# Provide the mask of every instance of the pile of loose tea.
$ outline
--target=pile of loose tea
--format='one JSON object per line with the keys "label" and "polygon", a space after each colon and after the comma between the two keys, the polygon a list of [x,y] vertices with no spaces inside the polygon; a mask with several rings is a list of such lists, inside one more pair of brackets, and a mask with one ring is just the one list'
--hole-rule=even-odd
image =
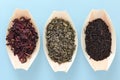
{"label": "pile of loose tea", "polygon": [[51,22],[47,25],[46,36],[47,45],[46,45],[48,50],[48,54],[51,59],[55,62],[59,63],[59,64],[63,63],[68,62],[71,60],[76,46],[75,43],[75,32],[71,25],[68,21],[64,20],[65,19],[55,17],[55,18],[51,20]]}
{"label": "pile of loose tea", "polygon": [[97,18],[99,19],[96,19],[90,22],[89,23],[86,28],[85,35],[86,33],[85,42],[86,46],[86,50],[88,54],[90,57],[91,58],[97,61],[102,60],[110,56],[111,50],[111,34],[108,28],[108,26],[101,18]]}
{"label": "pile of loose tea", "polygon": [[7,45],[11,47],[11,49],[14,53],[14,55],[17,55],[21,63],[25,63],[30,56],[33,52],[36,47],[36,44],[38,40],[38,34],[35,30],[35,28],[34,28],[32,23],[29,21],[32,19],[28,19],[24,17],[22,17],[18,19],[19,18],[17,18],[13,20],[13,24],[8,31],[8,34],[6,38],[7,42]]}

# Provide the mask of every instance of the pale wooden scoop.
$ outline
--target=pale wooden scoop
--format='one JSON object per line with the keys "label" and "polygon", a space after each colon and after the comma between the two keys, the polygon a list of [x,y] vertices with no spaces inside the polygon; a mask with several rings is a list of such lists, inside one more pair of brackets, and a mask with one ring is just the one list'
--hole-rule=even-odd
{"label": "pale wooden scoop", "polygon": [[[108,70],[114,58],[116,50],[116,37],[114,29],[111,21],[109,16],[108,15],[105,10],[92,10],[89,15],[83,27],[82,32],[81,39],[81,43],[84,54],[92,68],[96,71],[99,70]],[[111,52],[110,56],[105,59],[98,61],[96,61],[91,58],[90,57],[87,53],[86,51],[85,38],[85,31],[88,24],[90,22],[98,18],[99,18],[100,18],[105,21],[105,22],[108,26],[108,28],[111,33],[112,42],[111,47]]]}
{"label": "pale wooden scoop", "polygon": [[54,71],[55,72],[60,71],[67,72],[71,66],[75,58],[77,50],[78,44],[78,40],[76,32],[75,35],[75,43],[76,47],[72,57],[72,60],[70,62],[66,62],[61,64],[59,64],[56,62],[53,61],[53,59],[52,61],[48,55],[48,50],[46,46],[46,40],[45,36],[46,32],[46,28],[49,23],[49,21],[50,23],[52,19],[56,17],[59,18],[61,18],[70,22],[74,30],[76,31],[74,26],[68,14],[66,13],[68,12],[62,11],[53,11],[53,13],[52,14],[48,20],[48,21],[45,26],[45,29],[43,39],[43,44],[44,42],[43,46],[44,44],[44,50],[48,61],[50,65]]}
{"label": "pale wooden scoop", "polygon": [[[7,48],[8,54],[12,64],[15,69],[21,69],[28,70],[31,65],[36,57],[39,51],[40,45],[40,36],[38,39],[38,42],[36,43],[36,47],[34,51],[31,55],[30,58],[27,58],[27,62],[23,63],[20,62],[18,56],[16,55],[15,57],[13,52],[14,51],[12,51],[10,46],[6,46]],[[14,13],[13,14],[13,15],[10,20],[10,22],[8,28],[8,30],[11,26],[12,27],[13,22],[12,21],[16,18],[24,17],[29,18],[30,18],[33,25],[33,26],[38,34],[38,36],[39,36],[39,32],[35,23],[33,20],[32,16],[31,15],[28,10],[22,10],[16,9]],[[7,34],[5,35],[8,35],[8,31],[7,29]],[[7,41],[6,42],[7,44]]]}

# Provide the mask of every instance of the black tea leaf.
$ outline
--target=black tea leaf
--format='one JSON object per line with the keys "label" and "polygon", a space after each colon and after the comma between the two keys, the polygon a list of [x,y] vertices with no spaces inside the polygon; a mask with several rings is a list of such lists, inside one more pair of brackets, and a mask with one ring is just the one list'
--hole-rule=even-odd
{"label": "black tea leaf", "polygon": [[86,50],[88,54],[90,57],[91,58],[97,61],[102,60],[110,56],[111,50],[111,39],[112,41],[111,36],[111,34],[108,28],[108,26],[101,18],[97,18],[99,19],[96,19],[90,22],[89,23],[86,28],[85,33],[86,36],[85,37]]}

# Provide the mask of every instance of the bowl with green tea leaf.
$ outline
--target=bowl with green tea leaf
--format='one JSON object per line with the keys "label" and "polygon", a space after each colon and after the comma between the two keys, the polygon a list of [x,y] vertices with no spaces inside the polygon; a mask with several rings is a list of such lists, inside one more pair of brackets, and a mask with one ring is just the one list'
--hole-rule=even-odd
{"label": "bowl with green tea leaf", "polygon": [[77,35],[73,24],[70,18],[66,12],[64,11],[54,11],[48,20],[48,21],[45,27],[44,36],[43,35],[44,39],[43,38],[44,46],[44,50],[48,61],[50,65],[55,72],[60,71],[67,72],[72,64],[76,55],[77,47]]}

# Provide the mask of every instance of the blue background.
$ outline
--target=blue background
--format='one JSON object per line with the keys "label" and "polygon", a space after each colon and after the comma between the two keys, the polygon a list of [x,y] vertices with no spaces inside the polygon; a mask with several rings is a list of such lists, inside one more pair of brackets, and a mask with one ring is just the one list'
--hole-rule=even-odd
{"label": "blue background", "polygon": [[[0,80],[120,80],[120,41],[120,16],[120,1],[118,0],[0,0]],[[91,68],[83,54],[81,47],[80,40],[81,34],[81,30],[86,19],[91,9],[105,9],[108,13],[111,19],[115,29],[117,38],[117,46],[116,55],[114,60],[111,66],[108,71],[98,71],[96,72]],[[79,45],[77,54],[73,64],[70,69],[67,73],[61,72],[54,73],[50,66],[51,65],[49,65],[43,50],[43,43],[42,39],[43,35],[43,30],[46,22],[49,17],[54,10],[66,10],[69,14],[72,19],[73,22],[77,31],[79,40]],[[9,59],[6,49],[5,40],[6,36],[6,32],[10,18],[16,8],[24,9],[28,9],[31,13],[40,31],[40,36],[41,40],[40,51],[38,55],[32,65],[29,69],[28,71],[20,70],[14,70],[14,69]]]}

